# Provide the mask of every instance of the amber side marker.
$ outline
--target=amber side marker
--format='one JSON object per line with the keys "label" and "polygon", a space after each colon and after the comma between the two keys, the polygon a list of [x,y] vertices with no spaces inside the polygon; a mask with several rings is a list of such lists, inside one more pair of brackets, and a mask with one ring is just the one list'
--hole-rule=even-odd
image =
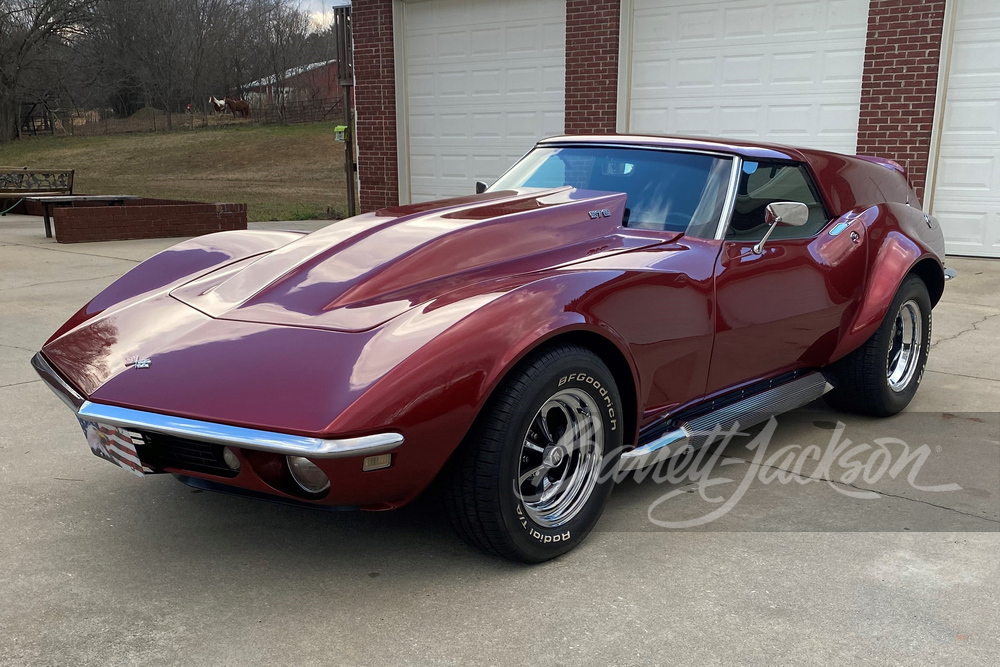
{"label": "amber side marker", "polygon": [[387,453],[373,456],[366,457],[363,461],[363,471],[371,471],[390,467],[392,462],[392,454]]}

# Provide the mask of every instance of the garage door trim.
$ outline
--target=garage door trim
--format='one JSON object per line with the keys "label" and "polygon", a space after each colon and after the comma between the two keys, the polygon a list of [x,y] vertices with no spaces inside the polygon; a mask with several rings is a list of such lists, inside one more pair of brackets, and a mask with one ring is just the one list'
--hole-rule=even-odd
{"label": "garage door trim", "polygon": [[396,123],[398,190],[399,205],[405,205],[410,203],[409,143],[407,94],[406,85],[404,17],[404,0],[393,0],[392,14],[393,34]]}
{"label": "garage door trim", "polygon": [[617,133],[628,133],[629,129],[631,86],[632,30],[633,8],[633,0],[620,0],[619,35],[618,83],[617,92],[616,129]]}
{"label": "garage door trim", "polygon": [[951,57],[954,40],[954,36],[957,2],[946,2],[938,64],[938,73],[933,120],[929,146],[922,209],[929,212],[932,210],[934,194],[938,172],[937,163],[940,152]]}

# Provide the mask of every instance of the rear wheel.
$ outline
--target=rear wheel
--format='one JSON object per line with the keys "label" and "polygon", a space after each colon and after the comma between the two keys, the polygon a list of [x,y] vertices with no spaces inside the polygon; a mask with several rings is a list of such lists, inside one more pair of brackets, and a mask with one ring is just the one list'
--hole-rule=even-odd
{"label": "rear wheel", "polygon": [[591,351],[575,346],[560,346],[532,357],[518,366],[499,386],[459,452],[445,489],[445,500],[453,525],[463,538],[476,547],[521,562],[542,562],[569,551],[583,540],[599,519],[614,483],[612,472],[616,469],[622,442],[621,401],[614,380],[606,365]]}
{"label": "rear wheel", "polygon": [[923,374],[929,349],[931,329],[931,303],[926,285],[919,277],[911,275],[901,285],[880,327],[865,344],[842,359],[832,367],[838,386],[827,395],[827,401],[837,409],[876,416],[889,416],[897,413],[906,407],[915,395]]}

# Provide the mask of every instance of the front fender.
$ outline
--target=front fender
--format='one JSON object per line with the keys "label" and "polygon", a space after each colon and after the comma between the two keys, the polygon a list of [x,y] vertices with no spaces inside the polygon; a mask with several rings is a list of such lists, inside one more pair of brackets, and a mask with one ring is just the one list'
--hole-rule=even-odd
{"label": "front fender", "polygon": [[46,343],[52,341],[110,308],[124,305],[153,294],[167,291],[188,281],[237,261],[272,251],[302,237],[302,232],[252,230],[234,230],[205,235],[180,242],[146,259],[116,280],[76,313],[51,336]]}
{"label": "front fender", "polygon": [[332,433],[394,429],[404,434],[405,442],[400,452],[411,472],[421,477],[418,490],[428,484],[462,440],[497,385],[522,358],[547,340],[566,332],[583,331],[599,335],[616,347],[628,361],[635,381],[635,364],[624,341],[610,326],[579,306],[588,295],[622,274],[617,271],[588,271],[555,274],[520,285],[509,279],[459,290],[402,316],[384,326],[366,343],[350,373],[350,388],[369,386],[360,397],[337,417],[327,430]]}

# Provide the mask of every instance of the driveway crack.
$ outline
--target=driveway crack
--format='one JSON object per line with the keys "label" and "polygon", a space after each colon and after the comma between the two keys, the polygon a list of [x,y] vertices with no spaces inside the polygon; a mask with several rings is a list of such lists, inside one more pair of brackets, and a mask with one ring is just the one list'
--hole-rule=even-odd
{"label": "driveway crack", "polygon": [[113,278],[120,277],[121,273],[115,273],[106,275],[87,278],[80,278],[52,281],[48,281],[10,287],[5,290],[6,291],[29,288],[38,286],[60,284],[70,282],[86,282],[108,278]]}
{"label": "driveway crack", "polygon": [[962,335],[971,331],[979,331],[979,325],[993,318],[1000,317],[1000,313],[995,313],[984,317],[971,323],[970,327],[962,330],[955,334],[932,342],[929,348],[933,348],[941,343],[956,339]]}

